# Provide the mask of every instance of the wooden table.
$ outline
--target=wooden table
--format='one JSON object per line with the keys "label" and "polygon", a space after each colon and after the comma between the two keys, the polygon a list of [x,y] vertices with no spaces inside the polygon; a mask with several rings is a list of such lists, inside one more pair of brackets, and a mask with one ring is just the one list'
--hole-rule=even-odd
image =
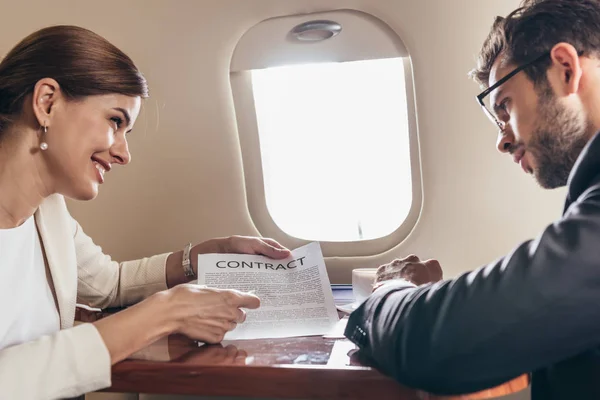
{"label": "wooden table", "polygon": [[164,339],[113,367],[112,378],[113,386],[105,391],[168,394],[180,394],[210,396],[237,396],[251,398],[312,399],[377,399],[381,400],[390,399],[479,399],[490,398],[522,390],[529,384],[526,374],[506,384],[474,395],[443,397],[432,396],[403,386],[372,368],[361,365],[347,354],[353,346],[349,341],[311,337],[223,342],[223,345],[199,346],[189,339],[175,335]]}

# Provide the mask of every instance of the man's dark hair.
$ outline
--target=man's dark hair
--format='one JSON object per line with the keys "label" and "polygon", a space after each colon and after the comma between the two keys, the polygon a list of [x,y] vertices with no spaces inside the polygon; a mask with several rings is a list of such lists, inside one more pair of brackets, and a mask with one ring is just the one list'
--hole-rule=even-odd
{"label": "man's dark hair", "polygon": [[[518,66],[530,61],[550,51],[555,44],[565,42],[574,46],[580,55],[595,55],[600,53],[600,0],[525,0],[518,9],[514,11],[505,18],[497,17],[487,38],[479,54],[477,68],[472,71],[470,75],[483,87],[488,87],[490,71],[498,56],[502,57],[504,65],[511,64]],[[549,57],[525,69],[525,73],[536,85],[546,82],[546,72],[551,63]]]}

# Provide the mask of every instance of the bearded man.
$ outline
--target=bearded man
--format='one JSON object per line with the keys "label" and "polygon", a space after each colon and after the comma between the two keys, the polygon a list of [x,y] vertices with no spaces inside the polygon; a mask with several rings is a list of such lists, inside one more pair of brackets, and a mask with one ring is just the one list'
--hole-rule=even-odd
{"label": "bearded man", "polygon": [[485,89],[477,98],[483,110],[499,131],[497,146],[499,151],[510,156],[543,187],[549,189],[569,185],[563,216],[550,225],[535,239],[521,244],[505,257],[451,280],[443,281],[439,263],[434,260],[422,261],[414,255],[380,267],[375,291],[350,317],[345,333],[379,369],[404,384],[434,393],[451,394],[473,392],[498,385],[525,373],[531,373],[532,399],[600,399],[600,134],[600,2],[596,0],[530,0],[505,18],[497,18],[483,47],[473,76]]}

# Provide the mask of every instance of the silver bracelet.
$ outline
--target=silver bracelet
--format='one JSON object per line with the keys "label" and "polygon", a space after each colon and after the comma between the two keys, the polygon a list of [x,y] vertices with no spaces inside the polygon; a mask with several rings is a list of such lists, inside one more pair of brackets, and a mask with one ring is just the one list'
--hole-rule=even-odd
{"label": "silver bracelet", "polygon": [[190,259],[190,253],[192,245],[190,242],[188,245],[186,245],[183,251],[182,268],[183,266],[184,273],[186,277],[196,278],[196,275],[193,270]]}

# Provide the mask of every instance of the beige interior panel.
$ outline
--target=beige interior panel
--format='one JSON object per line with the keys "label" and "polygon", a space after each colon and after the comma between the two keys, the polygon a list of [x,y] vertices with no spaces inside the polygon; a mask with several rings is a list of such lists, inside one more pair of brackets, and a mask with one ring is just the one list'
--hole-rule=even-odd
{"label": "beige interior panel", "polygon": [[4,16],[0,44],[2,54],[31,31],[54,23],[78,24],[100,33],[131,55],[150,81],[151,95],[129,140],[134,161],[127,168],[116,168],[110,173],[98,199],[86,203],[70,202],[70,209],[88,233],[115,259],[124,260],[181,248],[185,243],[234,234],[259,234],[249,216],[229,72],[233,52],[243,34],[261,21],[280,16],[353,8],[381,19],[402,39],[412,58],[423,184],[423,207],[419,220],[407,239],[386,253],[369,257],[327,259],[331,282],[349,282],[352,267],[370,267],[410,253],[438,258],[450,277],[479,266],[509,251],[520,241],[536,235],[549,221],[560,215],[564,190],[544,192],[509,159],[495,151],[495,130],[474,101],[479,88],[467,78],[467,71],[473,67],[475,56],[496,14],[505,14],[519,4],[517,0],[431,0],[423,1],[401,0],[138,0],[98,2],[67,0],[17,2],[0,0]]}
{"label": "beige interior panel", "polygon": [[328,11],[342,8],[362,11],[383,20],[401,39],[412,56],[423,191],[423,209],[413,231],[403,242],[383,254],[369,257],[330,257],[327,262],[332,283],[350,282],[351,268],[374,266],[411,253],[439,259],[448,278],[473,269],[510,251],[518,243],[535,235],[561,212],[565,189],[548,192],[539,188],[529,176],[495,150],[495,131],[476,103],[477,86],[468,79],[467,72],[474,66],[475,56],[495,16],[505,14],[517,6],[519,0],[126,0],[83,1],[79,0],[17,1],[0,0],[3,18],[0,39],[0,53],[5,54],[15,43],[34,30],[53,24],[76,24],[96,31],[127,52],[147,76],[152,90],[130,140],[133,161],[128,167],[111,170],[98,198],[90,202],[69,202],[71,212],[98,244],[119,261],[183,248],[183,244],[231,234],[258,235],[248,211],[242,162],[229,75],[233,52],[243,34],[261,21],[280,16]]}
{"label": "beige interior panel", "polygon": [[[393,57],[405,57],[409,55],[404,45],[394,32],[380,20],[366,13],[354,10],[341,9],[327,12],[311,13],[270,18],[257,24],[248,30],[239,41],[232,56],[231,71],[236,72],[285,65],[324,62],[344,62],[362,60],[381,59]],[[315,42],[302,42],[294,39],[290,34],[292,28],[302,23],[317,20],[330,20],[340,24],[342,28],[341,32],[336,36],[327,40]]]}

